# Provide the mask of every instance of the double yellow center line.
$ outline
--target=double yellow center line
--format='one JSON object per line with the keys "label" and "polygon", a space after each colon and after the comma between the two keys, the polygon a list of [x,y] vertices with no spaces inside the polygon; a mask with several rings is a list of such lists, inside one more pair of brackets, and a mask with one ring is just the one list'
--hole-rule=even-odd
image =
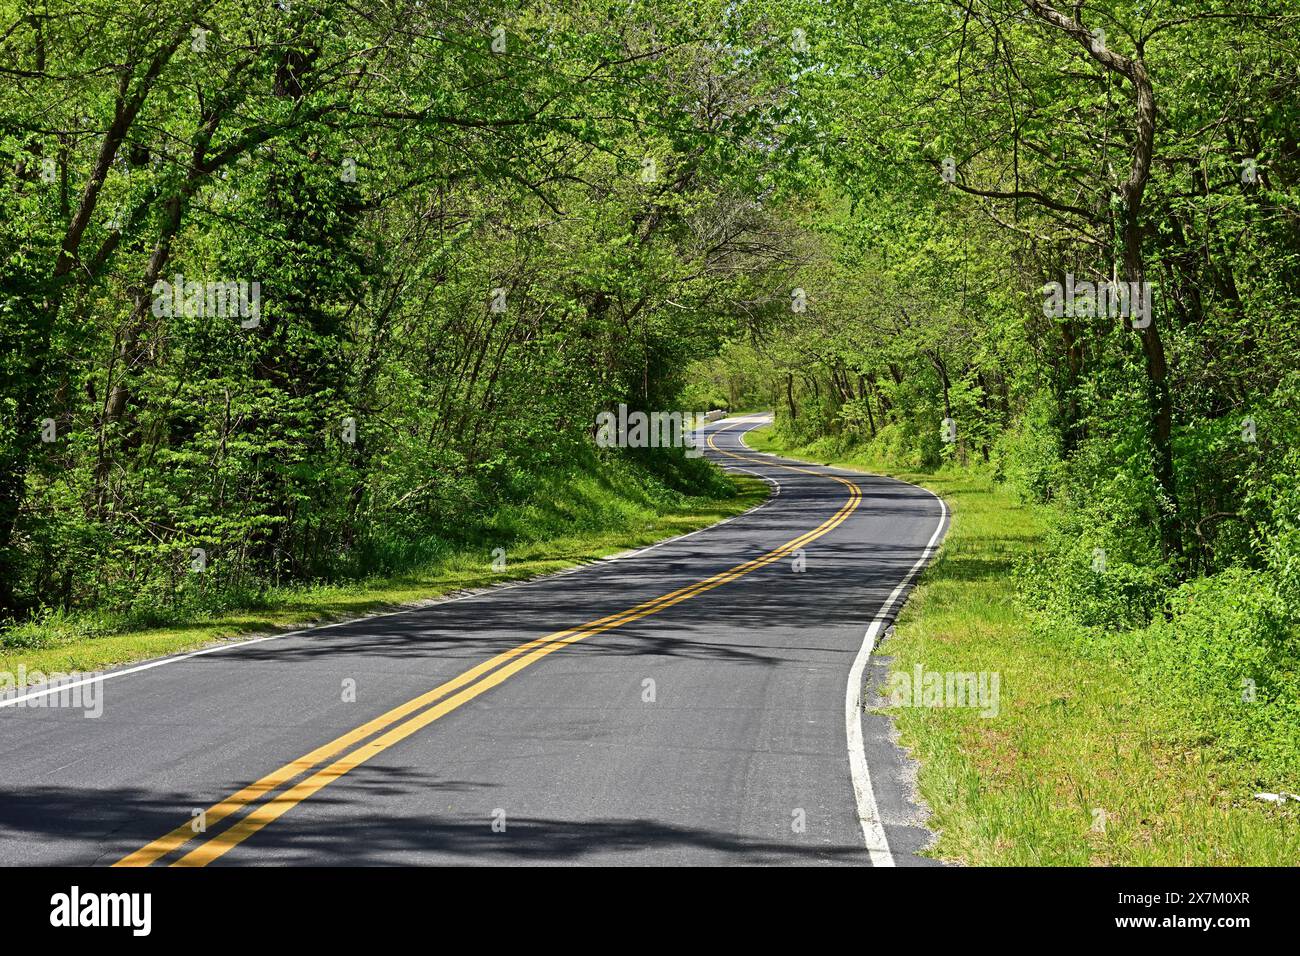
{"label": "double yellow center line", "polygon": [[[392,709],[283,766],[205,810],[201,829],[191,820],[122,858],[114,866],[147,866],[175,852],[197,837],[201,842],[174,862],[172,866],[203,866],[219,858],[300,803],[345,774],[551,653],[584,639],[652,615],[771,564],[838,527],[858,506],[862,494],[854,481],[797,467],[743,456],[718,448],[712,435],[707,442],[713,450],[732,458],[833,479],[849,488],[849,498],[833,516],[815,528],[754,559],[628,609],[518,645],[483,662],[431,690]],[[258,804],[231,826],[204,840],[208,829],[252,804]],[[304,774],[310,774],[281,792],[274,792]]]}

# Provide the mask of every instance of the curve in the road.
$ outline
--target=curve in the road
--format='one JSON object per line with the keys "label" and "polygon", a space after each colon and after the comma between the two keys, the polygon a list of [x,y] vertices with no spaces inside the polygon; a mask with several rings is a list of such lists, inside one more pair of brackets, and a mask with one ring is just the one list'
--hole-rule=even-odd
{"label": "curve in the road", "polygon": [[770,456],[747,447],[741,434],[753,419],[711,425],[708,454],[728,469],[746,471],[774,485],[766,503],[711,527],[568,571],[388,614],[176,656],[107,673],[113,697],[98,721],[39,699],[0,702],[0,864],[414,864],[516,862],[929,864],[918,852],[930,839],[909,790],[909,770],[886,715],[861,708],[887,678],[888,667],[870,653],[876,637],[942,533],[946,510],[928,492],[895,480]]}
{"label": "curve in the road", "polygon": [[[417,696],[280,768],[208,808],[204,813],[122,858],[114,866],[148,866],[207,833],[206,829],[354,745],[362,744],[289,788],[257,806],[234,825],[205,840],[171,865],[178,866],[203,866],[211,863],[340,777],[551,653],[584,639],[636,621],[728,583],[778,561],[836,528],[857,508],[863,495],[855,482],[792,465],[778,464],[780,468],[832,479],[849,489],[847,500],[834,515],[811,530],[756,558],[628,609],[518,645],[479,664],[422,695]],[[892,863],[871,797],[869,779],[864,789],[854,780],[860,818],[874,860]],[[732,458],[765,464],[773,464],[719,449],[712,433],[707,440],[713,450]],[[195,819],[202,820],[203,833],[196,832]]]}
{"label": "curve in the road", "polygon": [[[940,505],[940,518],[922,554],[887,599],[868,628],[850,671],[846,688],[845,707],[846,737],[855,802],[865,844],[874,867],[893,867],[895,863],[874,796],[862,728],[862,692],[866,667],[884,625],[911,581],[929,561],[943,533],[948,514],[947,506],[940,496],[920,486],[912,485],[932,495]],[[761,460],[738,455],[719,448],[710,440],[711,447],[729,457],[762,464]],[[820,474],[778,463],[778,467],[814,474]],[[748,447],[742,434],[740,443]]]}

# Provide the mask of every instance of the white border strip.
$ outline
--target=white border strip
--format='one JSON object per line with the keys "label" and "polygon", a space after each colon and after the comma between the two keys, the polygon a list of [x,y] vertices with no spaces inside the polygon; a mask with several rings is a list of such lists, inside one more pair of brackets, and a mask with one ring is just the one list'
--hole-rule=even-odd
{"label": "white border strip", "polygon": [[938,524],[921,557],[891,594],[869,627],[849,673],[845,703],[846,732],[851,775],[860,823],[873,867],[893,867],[895,862],[887,841],[874,796],[866,757],[862,723],[862,692],[865,670],[883,626],[894,606],[913,578],[928,562],[944,529],[948,514],[947,506],[940,497],[929,491],[942,506]]}
{"label": "white border strip", "polygon": [[[941,509],[939,521],[921,556],[889,596],[868,628],[850,670],[845,696],[845,721],[850,772],[858,815],[870,861],[874,867],[892,867],[896,865],[883,826],[875,799],[867,762],[862,724],[862,692],[865,670],[881,631],[893,608],[914,577],[928,562],[944,530],[949,511],[942,498],[930,490],[899,479],[862,472],[852,472],[858,475],[886,478],[925,491],[939,502]],[[743,432],[739,440],[748,447]]]}

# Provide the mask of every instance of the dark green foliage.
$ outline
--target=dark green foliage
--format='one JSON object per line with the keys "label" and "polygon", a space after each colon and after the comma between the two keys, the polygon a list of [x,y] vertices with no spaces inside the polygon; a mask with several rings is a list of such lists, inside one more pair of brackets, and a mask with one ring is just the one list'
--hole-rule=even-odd
{"label": "dark green foliage", "polygon": [[[775,410],[786,443],[911,469],[985,465],[1031,500],[1053,503],[1056,522],[1045,551],[1021,572],[1022,595],[1064,638],[1117,655],[1185,709],[1200,734],[1255,762],[1261,781],[1296,788],[1300,533],[1300,468],[1300,140],[1300,24],[1290,3],[1196,2],[1052,4],[1032,0],[952,0],[946,3],[844,3],[835,29],[814,32],[827,68],[801,81],[823,148],[805,158],[802,199],[792,205],[801,256],[785,285],[807,290],[808,308],[768,313],[751,335],[730,345],[730,368],[699,367],[700,387],[758,367],[767,370],[748,389]],[[1077,282],[1144,281],[1153,288],[1150,323],[1082,310],[1052,315],[1044,286],[1067,278]],[[1257,704],[1242,705],[1239,685],[1248,676],[1262,688]],[[940,438],[945,418],[956,426],[949,442]]]}
{"label": "dark green foliage", "polygon": [[[391,571],[508,527],[502,515],[538,506],[556,475],[632,467],[661,489],[729,493],[715,473],[677,453],[592,457],[595,413],[623,402],[649,410],[678,410],[685,365],[714,348],[771,272],[768,162],[790,135],[784,120],[789,53],[758,10],[742,14],[719,2],[684,18],[679,4],[526,4],[507,10],[479,4],[171,3],[57,2],[0,5],[0,622],[82,610],[139,618],[248,602],[270,586]],[[260,283],[258,316],[158,312],[156,285],[179,274],[191,281]],[[56,440],[40,440],[44,419],[54,420]]]}

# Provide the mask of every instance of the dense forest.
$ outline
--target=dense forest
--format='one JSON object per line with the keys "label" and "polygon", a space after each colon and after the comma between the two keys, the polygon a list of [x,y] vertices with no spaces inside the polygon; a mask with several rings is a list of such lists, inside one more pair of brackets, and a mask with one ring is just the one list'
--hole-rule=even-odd
{"label": "dense forest", "polygon": [[[0,616],[15,621],[52,610],[154,608],[287,582],[370,572],[409,563],[507,503],[528,499],[542,475],[591,461],[594,416],[623,400],[639,408],[672,408],[689,362],[714,351],[742,312],[763,307],[782,248],[773,196],[799,136],[788,91],[794,52],[761,13],[715,4],[706,16],[684,18],[678,4],[538,4],[507,12],[477,4],[219,2],[5,4],[0,112],[4,427],[0,437]],[[661,481],[698,489],[712,479],[680,460],[642,462]]]}
{"label": "dense forest", "polygon": [[1104,657],[1131,659],[1157,694],[1177,697],[1194,741],[1216,740],[1255,763],[1259,781],[1300,780],[1300,633],[1300,324],[1300,7],[1291,2],[1026,3],[1022,2],[841,4],[832,29],[813,31],[816,68],[801,78],[798,94],[816,120],[815,176],[792,209],[801,230],[792,282],[808,299],[772,330],[734,339],[694,370],[699,395],[775,408],[786,444],[828,457],[852,447],[884,468],[986,470],[1053,515],[1046,549],[1020,567],[1019,596],[1066,647],[1111,645]]}
{"label": "dense forest", "polygon": [[983,469],[1054,510],[1050,547],[1022,569],[1023,596],[1085,642],[1096,631],[1133,631],[1153,666],[1214,684],[1213,720],[1244,679],[1261,700],[1237,741],[1297,772],[1289,737],[1300,718],[1295,608],[1300,598],[1300,7],[1292,0],[1047,3],[1036,0],[523,3],[503,8],[460,2],[6,2],[0,4],[0,618],[12,624],[54,613],[177,606],[283,583],[361,575],[409,563],[567,469],[637,467],[669,486],[724,493],[702,462],[594,448],[595,416],[621,402],[638,409],[775,408],[778,432],[797,446],[869,448],[886,467]]}

